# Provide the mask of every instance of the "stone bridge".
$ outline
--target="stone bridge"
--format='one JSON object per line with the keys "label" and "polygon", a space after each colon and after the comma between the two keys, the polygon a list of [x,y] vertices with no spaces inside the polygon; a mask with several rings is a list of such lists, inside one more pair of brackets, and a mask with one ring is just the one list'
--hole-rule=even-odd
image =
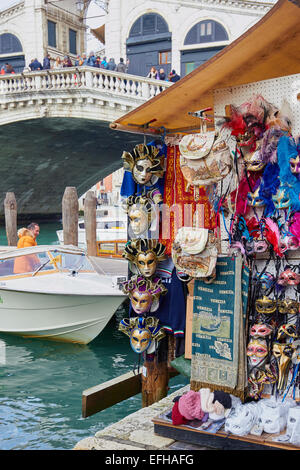
{"label": "stone bridge", "polygon": [[61,200],[66,186],[76,186],[79,197],[94,184],[121,166],[121,154],[124,149],[131,149],[142,138],[131,133],[115,132],[109,128],[109,123],[142,104],[171,85],[171,83],[90,67],[75,67],[44,71],[29,72],[0,76],[0,163],[1,167],[0,216],[4,213],[3,204],[6,192],[13,191],[16,196],[19,215],[48,216],[61,213]]}

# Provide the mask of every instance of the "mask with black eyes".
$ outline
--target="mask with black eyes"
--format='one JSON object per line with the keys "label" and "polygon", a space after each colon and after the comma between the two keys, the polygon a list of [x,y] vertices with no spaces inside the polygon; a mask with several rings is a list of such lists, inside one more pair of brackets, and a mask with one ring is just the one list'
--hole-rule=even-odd
{"label": "mask with black eyes", "polygon": [[[155,273],[158,263],[166,258],[165,253],[166,247],[162,244],[156,240],[144,239],[130,240],[126,245],[123,253],[123,257],[130,261],[135,267],[141,275],[147,278],[152,277]],[[132,271],[133,269],[132,265],[131,267]]]}
{"label": "mask with black eyes", "polygon": [[154,146],[142,144],[137,144],[131,152],[124,151],[122,155],[123,164],[125,171],[130,171],[135,182],[142,185],[153,185],[157,180],[159,178],[163,177],[164,171],[164,156],[159,155],[160,150]]}

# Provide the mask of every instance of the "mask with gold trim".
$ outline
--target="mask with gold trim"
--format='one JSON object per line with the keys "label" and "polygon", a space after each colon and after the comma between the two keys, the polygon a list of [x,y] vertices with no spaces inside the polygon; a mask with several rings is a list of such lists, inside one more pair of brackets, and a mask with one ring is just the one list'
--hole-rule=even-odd
{"label": "mask with gold trim", "polygon": [[258,366],[262,366],[266,361],[268,354],[268,346],[266,340],[262,338],[254,338],[249,341],[247,348],[246,355],[247,355],[249,364],[253,367]]}
{"label": "mask with gold trim", "polygon": [[299,302],[295,300],[289,299],[283,299],[285,300],[280,300],[277,302],[278,306],[278,310],[280,314],[283,314],[294,315],[299,313]]}
{"label": "mask with gold trim", "polygon": [[247,170],[250,171],[258,171],[262,170],[265,166],[266,164],[262,159],[261,150],[262,140],[258,140],[257,142],[256,140],[256,149],[253,151],[246,151],[246,149],[244,149],[244,162]]}
{"label": "mask with gold trim", "polygon": [[277,333],[277,339],[278,341],[290,339],[298,339],[297,328],[295,324],[289,324],[289,323],[280,326]]}
{"label": "mask with gold trim", "polygon": [[264,295],[263,297],[256,300],[255,305],[257,312],[259,313],[268,315],[274,313],[276,310],[277,306],[276,301]]}
{"label": "mask with gold trim", "polygon": [[295,350],[291,344],[273,342],[272,351],[273,355],[276,360],[279,372],[278,377],[278,381],[277,385],[279,392],[285,389],[287,384],[288,374],[291,364],[293,355]]}
{"label": "mask with gold trim", "polygon": [[147,194],[138,196],[132,196],[128,197],[126,201],[123,205],[123,209],[128,215],[129,221],[129,225],[128,229],[130,237],[134,238],[139,237],[145,234],[150,228],[152,223],[156,217],[156,213],[154,205],[159,203],[163,201],[161,194],[158,189],[153,189],[152,191],[148,191]]}
{"label": "mask with gold trim", "polygon": [[248,192],[247,197],[247,202],[249,206],[256,207],[261,207],[265,204],[264,201],[259,195],[260,186],[258,186],[254,192]]}
{"label": "mask with gold trim", "polygon": [[286,189],[282,186],[280,186],[275,195],[272,196],[272,200],[276,209],[280,210],[281,209],[285,209],[289,207],[291,203],[291,201],[288,193]]}
{"label": "mask with gold trim", "polygon": [[162,244],[156,240],[144,239],[130,240],[126,245],[122,256],[131,262],[131,268],[133,271],[133,266],[138,270],[140,274],[147,278],[153,276],[155,273],[158,263],[166,258],[165,252],[167,248]]}
{"label": "mask with gold trim", "polygon": [[274,330],[272,326],[264,323],[255,323],[250,329],[250,336],[254,338],[263,338],[270,337],[272,334]]}
{"label": "mask with gold trim", "polygon": [[164,156],[159,155],[160,150],[154,146],[149,146],[145,144],[137,144],[131,152],[124,151],[122,155],[123,166],[126,171],[130,171],[135,182],[142,185],[152,185],[156,182],[158,178],[162,178],[164,173]]}
{"label": "mask with gold trim", "polygon": [[130,340],[130,344],[134,352],[140,354],[144,352],[151,353],[149,352],[153,352],[153,346],[161,340],[165,335],[163,328],[159,326],[159,320],[154,317],[141,317],[127,318],[123,319],[120,323],[118,329],[128,336],[129,336]]}
{"label": "mask with gold trim", "polygon": [[133,276],[131,279],[123,284],[123,292],[129,296],[133,310],[139,315],[145,314],[150,311],[152,312],[158,309],[159,304],[159,300],[160,296],[166,294],[167,290],[159,277],[151,279],[148,279],[141,276]]}

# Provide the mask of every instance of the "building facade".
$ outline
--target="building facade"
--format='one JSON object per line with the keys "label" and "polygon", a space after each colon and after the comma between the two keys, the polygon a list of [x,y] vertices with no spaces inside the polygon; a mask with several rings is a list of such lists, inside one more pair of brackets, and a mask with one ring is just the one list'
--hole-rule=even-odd
{"label": "building facade", "polygon": [[257,22],[274,4],[277,0],[259,1],[225,0],[219,1],[207,0],[107,0],[108,11],[105,23],[105,52],[107,59],[111,57],[118,61],[120,57],[129,59],[129,73],[146,76],[153,65],[158,69],[163,68],[167,74],[172,69],[182,76],[188,74],[242,34]]}
{"label": "building facade", "polygon": [[0,68],[6,63],[10,63],[16,72],[22,72],[24,68],[30,64],[31,60],[36,58],[41,62],[48,52],[54,60],[58,56],[62,59],[65,55],[69,55],[71,59],[75,59],[76,55],[84,51],[86,46],[86,26],[84,18],[84,11],[78,10],[75,0],[23,0],[15,3],[4,10],[1,4],[0,19]]}

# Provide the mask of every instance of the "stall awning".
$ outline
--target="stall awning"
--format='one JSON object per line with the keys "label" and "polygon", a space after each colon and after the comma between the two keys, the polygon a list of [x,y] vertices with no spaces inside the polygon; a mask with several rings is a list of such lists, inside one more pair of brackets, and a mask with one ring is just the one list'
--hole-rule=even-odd
{"label": "stall awning", "polygon": [[213,90],[220,89],[298,73],[300,73],[300,0],[279,0],[275,5],[264,17],[245,33],[205,63],[164,91],[144,104],[110,124],[112,129],[141,133],[145,132],[142,126],[150,122],[147,133],[160,133],[163,126],[169,132],[176,132],[180,129],[190,129],[199,127],[199,119],[188,114],[207,107],[213,107]]}
{"label": "stall awning", "polygon": [[103,24],[103,25],[95,29],[90,29],[91,33],[102,43],[105,44],[105,24]]}

